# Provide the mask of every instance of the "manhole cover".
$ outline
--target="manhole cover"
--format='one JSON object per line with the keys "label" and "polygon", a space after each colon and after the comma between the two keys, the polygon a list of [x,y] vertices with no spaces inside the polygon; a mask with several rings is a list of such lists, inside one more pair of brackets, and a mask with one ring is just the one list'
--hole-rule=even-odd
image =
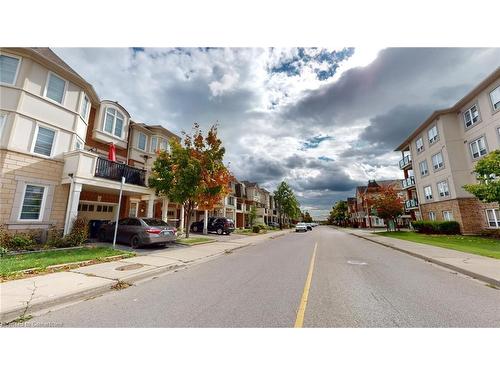
{"label": "manhole cover", "polygon": [[138,269],[143,267],[143,265],[141,264],[132,264],[128,265],[122,266],[116,268],[115,270],[122,271],[128,271]]}
{"label": "manhole cover", "polygon": [[348,264],[355,265],[367,265],[367,263],[366,262],[358,261],[347,261]]}

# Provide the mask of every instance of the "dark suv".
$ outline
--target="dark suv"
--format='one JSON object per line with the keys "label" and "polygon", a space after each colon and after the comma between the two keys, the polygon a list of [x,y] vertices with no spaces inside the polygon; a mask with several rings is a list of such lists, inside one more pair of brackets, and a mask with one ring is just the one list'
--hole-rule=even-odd
{"label": "dark suv", "polygon": [[[235,228],[233,220],[227,218],[209,217],[207,226],[208,232],[215,232],[220,235],[225,234],[229,234],[235,230]],[[190,228],[192,232],[203,232],[204,222],[203,220],[196,222],[192,223]]]}

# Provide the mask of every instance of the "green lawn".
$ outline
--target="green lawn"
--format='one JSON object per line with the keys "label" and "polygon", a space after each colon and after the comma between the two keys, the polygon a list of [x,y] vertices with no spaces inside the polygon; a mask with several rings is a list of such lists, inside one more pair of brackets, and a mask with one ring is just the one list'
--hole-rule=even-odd
{"label": "green lawn", "polygon": [[406,240],[414,242],[432,245],[464,252],[500,259],[500,240],[485,237],[473,236],[449,235],[429,235],[412,232],[379,232],[378,235]]}
{"label": "green lawn", "polygon": [[176,242],[187,245],[191,245],[196,244],[213,242],[215,241],[214,239],[201,237],[191,237],[186,239],[187,238],[178,239]]}
{"label": "green lawn", "polygon": [[100,260],[107,257],[119,255],[133,256],[133,253],[123,251],[115,250],[109,247],[97,247],[93,248],[80,248],[68,250],[56,250],[33,253],[29,253],[17,255],[8,255],[0,258],[0,276],[6,276],[12,273],[28,269],[37,268],[42,270],[49,266],[77,262],[91,260]]}

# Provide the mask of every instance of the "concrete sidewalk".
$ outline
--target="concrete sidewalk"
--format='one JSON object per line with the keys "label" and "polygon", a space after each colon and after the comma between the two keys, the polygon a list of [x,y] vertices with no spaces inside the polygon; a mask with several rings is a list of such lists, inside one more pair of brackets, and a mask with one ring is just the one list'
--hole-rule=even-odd
{"label": "concrete sidewalk", "polygon": [[279,232],[275,232],[220,242],[214,242],[192,246],[177,246],[171,249],[156,251],[134,257],[77,268],[64,272],[59,272],[0,283],[0,322],[6,323],[18,318],[27,317],[31,314],[45,310],[58,305],[69,303],[97,296],[109,291],[119,283],[132,284],[139,281],[150,279],[164,273],[193,264],[209,260],[217,256],[248,246],[285,235],[292,231],[284,230]]}
{"label": "concrete sidewalk", "polygon": [[350,234],[391,248],[442,266],[472,277],[498,287],[500,287],[500,259],[496,259],[449,249],[398,239],[380,236],[372,232],[347,228],[339,229]]}

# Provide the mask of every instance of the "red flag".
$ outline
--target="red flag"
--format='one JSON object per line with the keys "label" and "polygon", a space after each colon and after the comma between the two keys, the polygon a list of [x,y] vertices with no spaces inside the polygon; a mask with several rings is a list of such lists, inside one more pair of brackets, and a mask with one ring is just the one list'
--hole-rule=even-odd
{"label": "red flag", "polygon": [[108,155],[108,160],[112,161],[116,161],[116,149],[114,144],[112,142],[109,146]]}

